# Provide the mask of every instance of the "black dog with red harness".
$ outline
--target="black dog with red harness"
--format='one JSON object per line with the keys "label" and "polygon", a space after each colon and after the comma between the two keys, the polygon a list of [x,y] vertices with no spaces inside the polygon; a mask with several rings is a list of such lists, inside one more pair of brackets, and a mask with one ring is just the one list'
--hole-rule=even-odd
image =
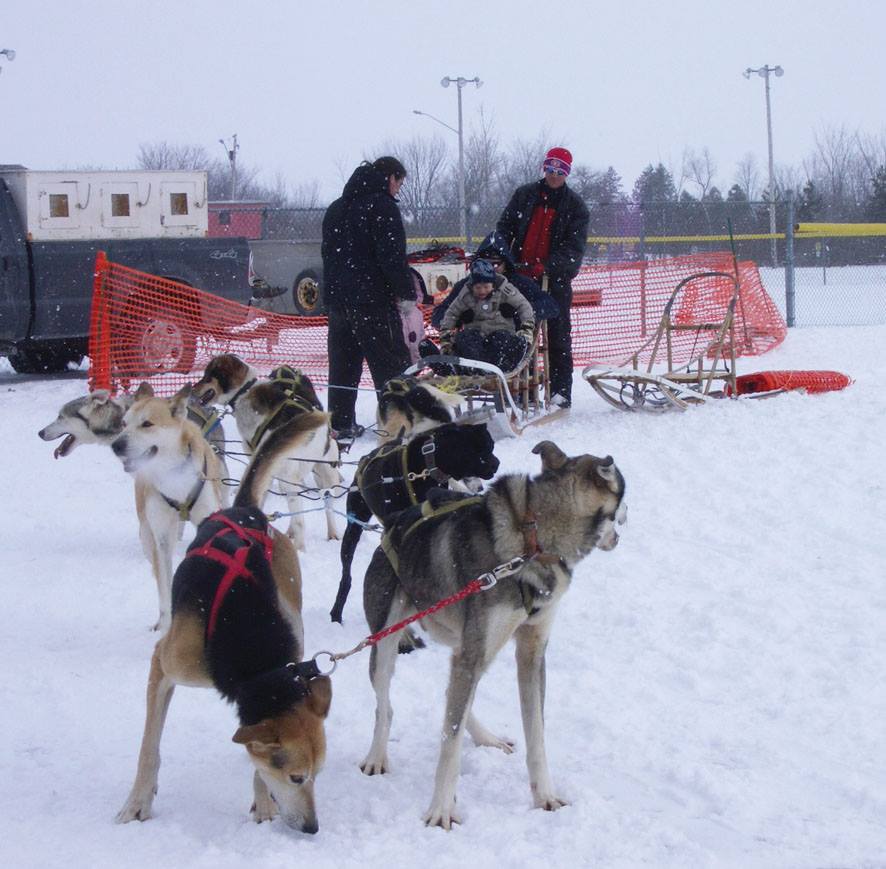
{"label": "black dog with red harness", "polygon": [[273,717],[304,698],[310,692],[308,675],[317,675],[310,662],[296,668],[292,662],[301,660],[301,645],[288,621],[281,613],[271,569],[273,546],[265,516],[257,508],[232,508],[212,514],[203,522],[176,573],[173,586],[173,611],[185,614],[189,611],[205,619],[205,653],[214,685],[225,698],[236,704],[241,724],[248,725]]}

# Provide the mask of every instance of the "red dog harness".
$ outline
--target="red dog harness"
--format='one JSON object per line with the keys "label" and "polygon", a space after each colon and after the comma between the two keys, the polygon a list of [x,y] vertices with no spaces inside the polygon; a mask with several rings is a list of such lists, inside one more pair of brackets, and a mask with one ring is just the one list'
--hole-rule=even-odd
{"label": "red dog harness", "polygon": [[[223,526],[203,545],[188,552],[187,557],[203,557],[222,565],[225,571],[216,589],[211,607],[206,631],[207,639],[211,638],[214,632],[219,611],[224,597],[238,578],[255,584],[256,578],[245,564],[253,544],[259,544],[263,547],[265,560],[270,563],[273,550],[273,542],[267,533],[258,529],[246,528],[234,522],[223,514],[217,513],[210,516],[206,521],[215,521]],[[239,546],[232,555],[217,546],[216,541],[233,533],[243,545]]]}

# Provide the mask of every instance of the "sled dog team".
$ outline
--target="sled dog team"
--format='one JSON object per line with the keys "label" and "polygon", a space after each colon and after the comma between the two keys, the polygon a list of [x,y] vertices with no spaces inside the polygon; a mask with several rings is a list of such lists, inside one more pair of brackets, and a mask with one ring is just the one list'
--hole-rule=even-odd
{"label": "sled dog team", "polygon": [[[559,601],[568,588],[576,565],[595,548],[611,551],[618,543],[617,525],[626,521],[625,482],[611,457],[567,456],[551,441],[541,441],[531,451],[541,459],[541,474],[496,474],[499,465],[482,411],[457,415],[457,398],[414,380],[392,381],[379,403],[378,426],[382,443],[361,459],[350,488],[341,484],[339,444],[308,377],[285,365],[264,378],[238,357],[227,353],[210,361],[201,380],[167,400],[155,396],[146,382],[130,397],[116,398],[101,390],[67,403],[38,436],[47,441],[62,439],[53,454],[64,458],[81,444],[108,444],[134,480],[140,539],[158,588],[160,637],[151,658],[145,724],[134,784],[116,820],[148,820],[157,789],[163,722],[176,685],[213,687],[236,708],[240,725],[232,740],[244,746],[254,767],[252,815],[257,823],[279,815],[288,826],[309,834],[319,830],[313,785],[325,759],[325,723],[332,697],[331,681],[305,654],[298,550],[306,546],[302,518],[292,515],[287,534],[275,529],[261,509],[269,489],[285,494],[291,514],[300,510],[300,492],[346,492],[348,523],[341,546],[342,575],[331,616],[340,622],[351,582],[351,562],[363,528],[374,515],[384,529],[363,581],[363,604],[369,630],[374,634],[453,595],[472,581],[515,559],[520,569],[481,592],[422,617],[424,631],[453,650],[434,791],[424,822],[447,829],[459,821],[456,796],[464,731],[479,745],[513,752],[513,743],[492,733],[473,715],[472,704],[480,678],[509,639],[515,639],[520,702],[533,806],[550,811],[563,807],[548,769],[544,741],[545,650]],[[386,774],[392,711],[389,693],[398,653],[424,644],[408,630],[387,636],[371,646],[368,672],[376,697],[375,726],[369,751],[359,766],[366,775]],[[228,407],[250,460],[230,507],[223,483],[227,476],[222,429],[213,405]],[[173,573],[174,549],[186,521],[196,526],[196,535]],[[325,498],[328,540],[340,537],[329,497]]]}

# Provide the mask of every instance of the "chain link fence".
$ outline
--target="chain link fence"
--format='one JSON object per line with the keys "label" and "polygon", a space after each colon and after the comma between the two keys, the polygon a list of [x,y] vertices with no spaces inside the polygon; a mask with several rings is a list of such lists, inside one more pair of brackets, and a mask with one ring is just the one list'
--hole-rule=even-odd
{"label": "chain link fence", "polygon": [[[586,263],[599,264],[655,259],[697,253],[734,250],[738,259],[757,262],[767,290],[791,326],[886,324],[886,224],[872,230],[870,225],[859,225],[857,234],[834,213],[822,217],[828,223],[810,234],[794,228],[796,221],[804,218],[792,202],[700,201],[688,199],[676,202],[618,203],[587,202],[590,214]],[[319,242],[324,208],[293,209],[264,207],[254,203],[211,203],[210,235],[243,235],[256,239]],[[437,243],[458,245],[470,253],[495,226],[505,202],[467,208],[465,237],[460,236],[458,206],[433,206],[402,210],[410,251]],[[775,235],[770,232],[771,210],[775,210]]]}

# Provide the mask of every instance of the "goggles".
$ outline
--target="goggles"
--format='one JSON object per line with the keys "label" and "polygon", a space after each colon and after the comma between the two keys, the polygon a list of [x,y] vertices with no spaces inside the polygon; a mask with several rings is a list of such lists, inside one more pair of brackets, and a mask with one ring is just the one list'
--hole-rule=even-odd
{"label": "goggles", "polygon": [[543,169],[546,174],[551,174],[559,176],[568,176],[570,170],[565,163],[557,159],[553,159],[545,162],[543,165]]}

